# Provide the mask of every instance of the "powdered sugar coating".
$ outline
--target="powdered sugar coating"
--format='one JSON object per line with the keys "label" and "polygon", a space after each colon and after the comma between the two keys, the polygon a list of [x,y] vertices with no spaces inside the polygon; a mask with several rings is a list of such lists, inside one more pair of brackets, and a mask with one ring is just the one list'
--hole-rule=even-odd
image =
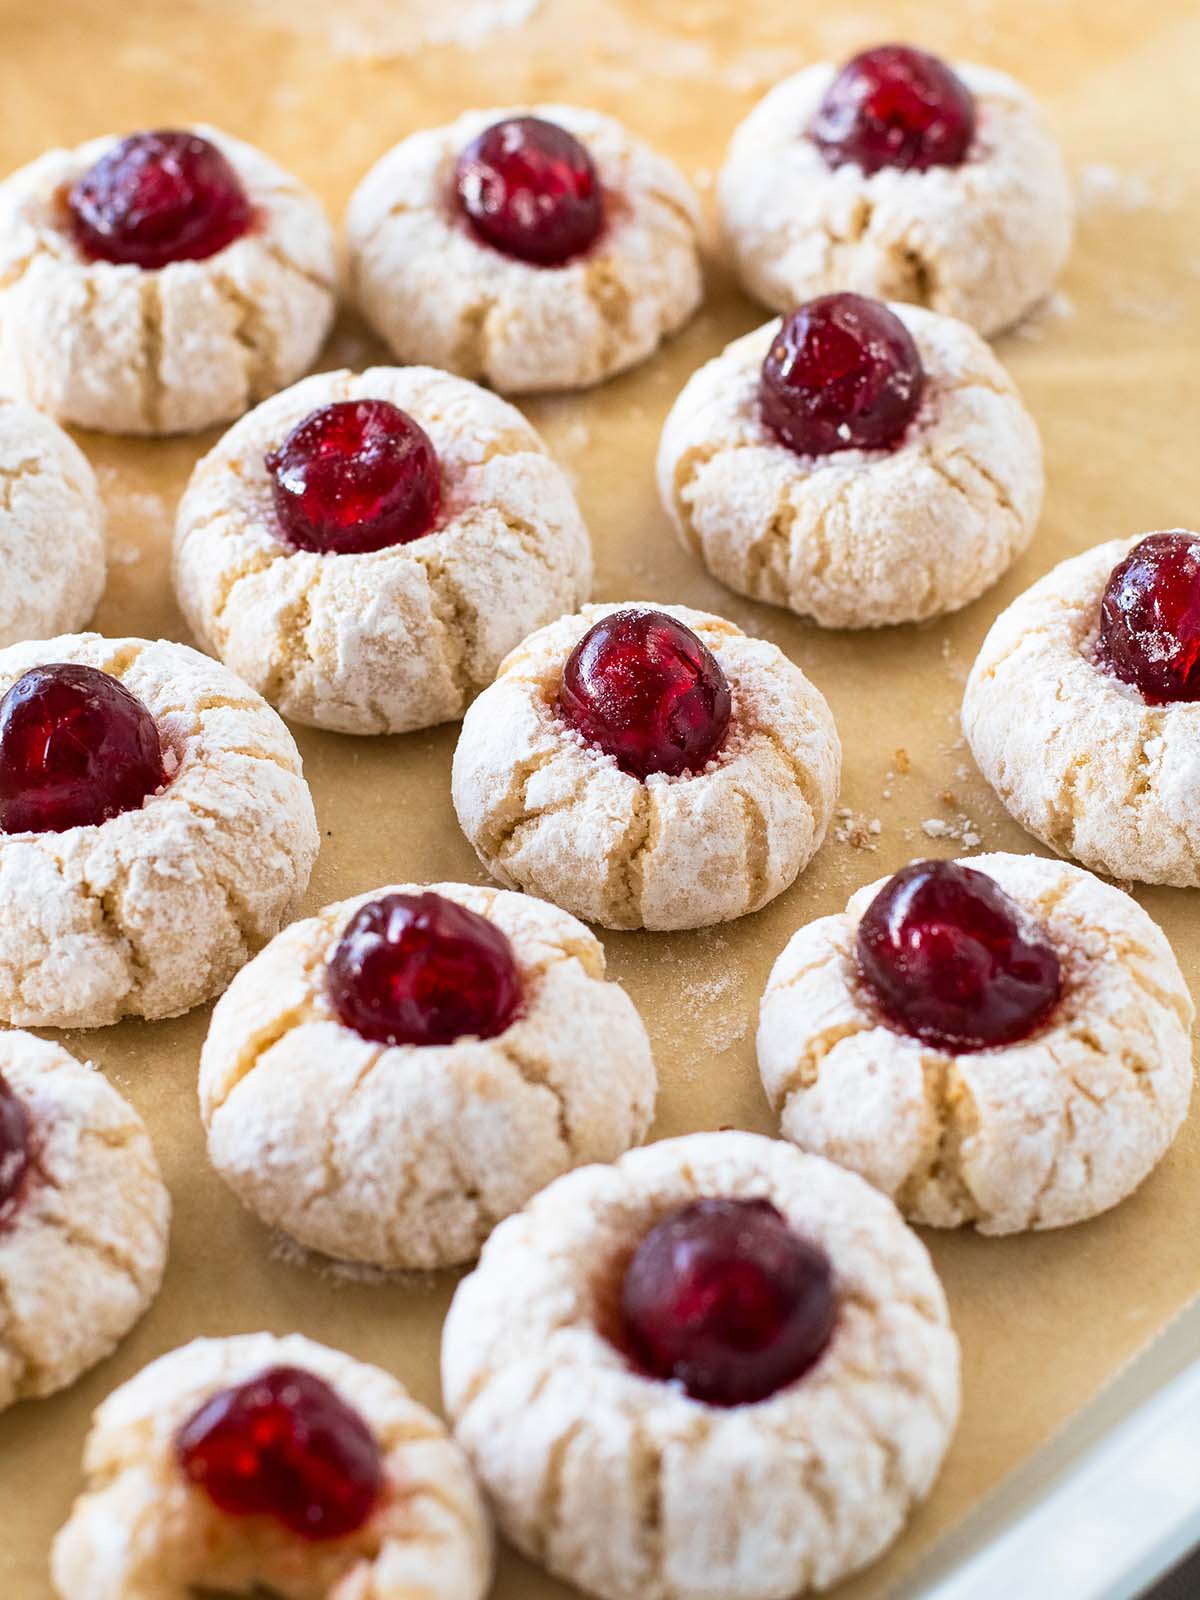
{"label": "powdered sugar coating", "polygon": [[379,889],[336,904],[284,930],[235,980],[216,1008],[200,1062],[200,1098],[211,1160],[245,1205],[304,1244],[334,1257],[388,1267],[431,1269],[471,1260],[492,1228],[553,1178],[583,1162],[612,1159],[643,1139],[652,1118],[657,1081],[648,1039],[632,1001],[618,985],[604,981],[605,956],[599,941],[571,916],[544,902],[488,887],[436,883],[429,888],[493,922],[510,940],[523,992],[522,1010],[508,1028],[490,1039],[461,1038],[448,1045],[386,1046],[364,1038],[337,1018],[326,993],[325,965],[357,907],[386,894],[422,892],[414,886]]}
{"label": "powdered sugar coating", "polygon": [[262,152],[207,125],[191,130],[213,143],[235,170],[252,204],[255,219],[248,233],[207,259],[177,261],[157,271],[83,257],[69,231],[65,197],[74,181],[119,142],[115,134],[44,154],[0,185],[0,385],[60,420],[106,432],[153,435],[195,431],[232,418],[302,373],[315,358],[333,318],[334,252],[332,230],[317,199]]}
{"label": "powdered sugar coating", "polygon": [[[352,295],[364,316],[401,362],[428,362],[512,394],[590,386],[642,360],[689,319],[701,300],[697,200],[677,168],[611,118],[591,110],[553,104],[466,112],[449,126],[415,133],[384,155],[363,179],[350,202],[346,220]],[[453,170],[460,152],[492,122],[532,115],[562,126],[585,146],[595,166],[606,201],[606,226],[589,252],[558,267],[545,269],[508,256],[482,242],[456,205]]]}
{"label": "powdered sugar coating", "polygon": [[116,676],[151,712],[158,725],[170,781],[138,807],[98,824],[54,832],[0,834],[0,1017],[5,1023],[42,1027],[99,1027],[132,1015],[152,1019],[180,1014],[222,990],[237,969],[291,916],[307,883],[320,843],[313,809],[294,740],[263,700],[225,668],[181,644],[80,634],[14,645],[0,652],[0,695],[28,669],[45,662],[77,662]]}
{"label": "powdered sugar coating", "polygon": [[1053,850],[1118,879],[1200,887],[1200,703],[1147,704],[1137,689],[1104,671],[1096,662],[1100,604],[1111,571],[1144,536],[1105,543],[1060,564],[1019,598],[997,619],[987,636],[967,682],[962,712],[964,733],[981,770],[1017,821]]}
{"label": "powdered sugar coating", "polygon": [[[695,1134],[651,1145],[608,1167],[590,1167],[559,1180],[493,1234],[476,1269],[459,1287],[445,1325],[442,1353],[443,1392],[456,1435],[485,1486],[505,1536],[556,1575],[605,1600],[783,1600],[836,1582],[880,1555],[933,1483],[957,1419],[959,1358],[942,1291],[925,1249],[886,1200],[853,1175],[778,1142],[741,1132]],[[798,1233],[825,1249],[832,1263],[839,1317],[828,1349],[802,1378],[762,1402],[722,1410],[635,1371],[609,1338],[622,1270],[642,1237],[669,1212],[701,1196],[768,1197]]]}
{"label": "powdered sugar coating", "polygon": [[[283,1600],[481,1600],[490,1584],[493,1557],[490,1525],[467,1464],[440,1421],[387,1372],[295,1334],[283,1338],[258,1333],[219,1339],[198,1339],[161,1357],[113,1392],[97,1409],[84,1451],[86,1483],[52,1549],[52,1574],[60,1600],[190,1600],[197,1588],[241,1595],[267,1588]],[[222,1514],[180,1470],[175,1458],[175,1434],[207,1399],[276,1365],[299,1367],[320,1377],[368,1423],[381,1450],[386,1484],[383,1500],[362,1528],[346,1537],[321,1543],[300,1539],[266,1517],[244,1518]]]}
{"label": "powdered sugar coating", "polygon": [[666,420],[658,454],[658,485],[663,504],[681,539],[718,579],[741,594],[787,607],[828,627],[862,627],[921,620],[965,606],[995,582],[1030,543],[1037,525],[1044,485],[1039,432],[1008,375],[981,338],[962,322],[897,302],[890,307],[915,339],[927,381],[920,411],[894,450],[846,450],[822,457],[801,457],[784,445],[764,423],[759,403],[760,368],[782,324],[777,320],[735,341],[689,379]]}
{"label": "powdered sugar coating", "polygon": [[133,1109],[93,1066],[80,1062],[60,1046],[16,1029],[0,1032],[0,1074],[25,1108],[29,1120],[32,1160],[12,1212],[0,1225],[0,1407],[60,1390],[109,1355],[147,1309],[159,1290],[166,1259],[170,1204],[145,1127]]}
{"label": "powdered sugar coating", "polygon": [[[459,717],[476,692],[491,681],[503,656],[531,630],[578,605],[591,589],[591,544],[565,474],[550,458],[539,435],[513,406],[463,379],[425,366],[316,374],[268,401],[239,422],[197,466],[177,514],[173,577],[179,602],[196,637],[291,719],[349,733],[405,732]],[[424,538],[366,553],[328,555],[293,549],[279,538],[265,458],[309,412],[334,401],[385,398],[412,415],[431,437],[442,468],[442,508],[436,529]]]}
{"label": "powdered sugar coating", "polygon": [[832,290],[852,290],[884,299],[914,302],[993,334],[1010,325],[1050,291],[1068,256],[1073,230],[1073,197],[1063,157],[1032,95],[1014,79],[995,69],[956,63],[954,69],[975,97],[978,131],[965,163],[921,171],[884,168],[868,177],[853,163],[830,169],[805,131],[839,68],[820,62],[776,84],[735,131],[717,186],[724,231],[743,285],[758,299],[777,311]]}
{"label": "powdered sugar coating", "polygon": [[758,909],[792,883],[823,841],[837,795],[842,752],[828,704],[804,675],[774,644],[748,637],[725,619],[677,606],[652,606],[690,627],[716,657],[732,687],[733,717],[725,746],[703,772],[672,778],[657,773],[642,783],[566,727],[553,709],[563,667],[574,645],[597,621],[626,605],[589,605],[530,636],[502,665],[496,681],[467,713],[453,762],[452,795],[460,823],[487,870],[501,883],[539,895],[587,920],[616,928],[679,929],[711,925]]}

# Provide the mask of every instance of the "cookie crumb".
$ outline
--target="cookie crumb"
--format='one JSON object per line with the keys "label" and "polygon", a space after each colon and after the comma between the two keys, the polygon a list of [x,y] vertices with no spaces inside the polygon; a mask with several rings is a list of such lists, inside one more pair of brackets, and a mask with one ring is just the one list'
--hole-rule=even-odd
{"label": "cookie crumb", "polygon": [[872,852],[878,850],[878,839],[882,832],[882,824],[879,818],[869,818],[864,814],[844,807],[835,812],[834,837],[838,843],[847,844],[856,849]]}

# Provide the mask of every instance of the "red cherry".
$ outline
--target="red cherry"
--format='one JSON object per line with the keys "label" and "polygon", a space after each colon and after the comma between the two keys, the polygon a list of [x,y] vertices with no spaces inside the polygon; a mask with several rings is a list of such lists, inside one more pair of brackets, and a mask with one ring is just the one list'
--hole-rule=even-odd
{"label": "red cherry", "polygon": [[596,171],[587,149],[565,129],[538,117],[509,118],[491,125],[465,148],[456,162],[455,185],[459,203],[479,235],[498,250],[534,265],[558,266],[586,251],[598,237],[604,222],[603,197]]}
{"label": "red cherry", "polygon": [[958,166],[966,159],[976,132],[975,98],[963,82],[941,58],[904,45],[883,45],[862,53],[846,63],[826,92],[807,131],[831,169],[854,163],[868,176],[886,167],[923,172],[935,166]]}
{"label": "red cherry", "polygon": [[716,1199],[698,1200],[670,1214],[645,1236],[629,1264],[622,1287],[622,1314],[625,1343],[636,1363],[652,1377],[680,1382],[692,1398],[725,1407],[757,1402],[796,1381],[818,1360],[831,1339],[837,1314],[832,1268],[825,1251],[794,1234],[775,1206],[763,1199]]}
{"label": "red cherry", "polygon": [[277,518],[285,540],[295,548],[327,554],[362,553],[417,540],[433,530],[441,503],[441,476],[437,454],[427,434],[412,417],[388,401],[376,400],[336,402],[309,414],[266,459]]}
{"label": "red cherry", "polygon": [[136,809],[166,782],[160,737],[153,715],[118,680],[92,667],[74,664],[45,664],[24,673],[0,700],[0,830],[6,833],[58,831],[101,823],[123,812]]}
{"label": "red cherry", "polygon": [[15,1212],[31,1160],[31,1126],[28,1111],[4,1077],[0,1074],[0,1229],[8,1223]]}
{"label": "red cherry", "polygon": [[947,860],[915,862],[895,875],[871,902],[858,929],[857,954],[860,973],[881,1010],[898,1028],[930,1045],[960,1053],[1012,1044],[1033,1034],[1047,1019],[1062,997],[1063,983],[1060,959],[1045,930],[1032,922],[995,881],[983,873]]}
{"label": "red cherry", "polygon": [[155,270],[176,261],[206,259],[244,235],[252,223],[252,208],[238,176],[224,155],[209,140],[188,131],[165,130],[133,134],[112,148],[74,183],[66,200],[77,248],[88,257]]}
{"label": "red cherry", "polygon": [[1139,542],[1111,574],[1101,602],[1099,660],[1116,676],[1139,689],[1146,701],[1153,704],[1200,701],[1200,536],[1182,531],[1153,534]]}
{"label": "red cherry", "polygon": [[345,1537],[363,1526],[379,1501],[385,1479],[380,1449],[367,1423],[324,1380],[303,1369],[277,1365],[242,1384],[215,1394],[183,1425],[176,1438],[177,1459],[187,1478],[203,1489],[216,1508],[232,1516],[268,1516],[304,1539],[315,1541]]}
{"label": "red cherry", "polygon": [[698,636],[680,622],[660,611],[627,609],[605,616],[583,636],[565,663],[557,703],[558,713],[591,744],[615,758],[620,769],[643,780],[653,773],[679,774],[700,771],[721,749],[729,727],[732,701],[729,685],[720,664]]}
{"label": "red cherry", "polygon": [[853,293],[836,293],[808,301],[785,318],[762,365],[759,394],[762,419],[783,443],[802,456],[823,455],[846,449],[887,449],[899,442],[919,408],[926,381],[920,355],[909,330],[886,305]]}
{"label": "red cherry", "polygon": [[328,962],[326,979],[330,1002],[341,1021],[367,1039],[388,1044],[437,1045],[465,1037],[490,1038],[505,1031],[517,1015],[522,1000],[521,981],[507,936],[481,915],[427,890],[419,895],[390,894],[362,906],[349,921]]}

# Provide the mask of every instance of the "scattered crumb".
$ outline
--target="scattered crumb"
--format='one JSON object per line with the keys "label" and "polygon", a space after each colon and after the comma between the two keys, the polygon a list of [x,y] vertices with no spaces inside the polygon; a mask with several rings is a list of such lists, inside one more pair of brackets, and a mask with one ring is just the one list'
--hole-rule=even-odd
{"label": "scattered crumb", "polygon": [[1132,213],[1151,207],[1154,203],[1153,191],[1145,178],[1137,174],[1123,172],[1109,164],[1093,163],[1083,167],[1078,177],[1078,199],[1081,212],[1085,214],[1102,210]]}
{"label": "scattered crumb", "polygon": [[847,844],[856,849],[873,852],[878,849],[878,841],[882,831],[882,824],[879,818],[869,818],[864,814],[855,812],[849,808],[841,808],[835,813],[834,836],[838,843]]}
{"label": "scattered crumb", "polygon": [[964,814],[960,814],[954,821],[937,818],[926,819],[921,825],[922,832],[929,838],[955,841],[970,849],[978,847],[983,841],[981,833],[971,819]]}
{"label": "scattered crumb", "polygon": [[894,756],[895,769],[898,774],[905,775],[911,771],[911,759],[906,749],[902,747],[896,749]]}
{"label": "scattered crumb", "polygon": [[124,567],[136,565],[141,559],[142,554],[138,546],[122,541],[111,541],[108,546],[107,555],[110,564]]}

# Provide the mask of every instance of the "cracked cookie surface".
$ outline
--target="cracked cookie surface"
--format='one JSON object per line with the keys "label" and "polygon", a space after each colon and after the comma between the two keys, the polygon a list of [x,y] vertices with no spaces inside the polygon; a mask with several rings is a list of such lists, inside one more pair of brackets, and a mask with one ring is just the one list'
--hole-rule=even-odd
{"label": "cracked cookie surface", "polygon": [[[180,604],[196,637],[293,720],[359,735],[410,731],[460,717],[471,698],[492,679],[503,656],[531,630],[579,604],[591,589],[591,544],[567,479],[532,427],[513,406],[473,384],[433,368],[384,368],[317,374],[268,401],[239,422],[197,466],[177,514],[173,579]],[[338,400],[384,398],[412,415],[433,441],[442,472],[442,510],[432,534],[366,553],[328,555],[292,548],[279,538],[265,458],[309,412]]]}
{"label": "cracked cookie surface", "polygon": [[111,674],[142,702],[156,720],[169,781],[140,806],[88,827],[0,835],[0,1017],[5,1023],[43,1027],[98,1027],[131,1015],[152,1019],[180,1014],[221,991],[240,966],[290,918],[307,884],[320,845],[313,806],[293,738],[272,709],[228,669],[182,644],[79,634],[13,645],[0,652],[0,694],[32,667],[47,662],[77,662]]}
{"label": "cracked cookie surface", "polygon": [[[61,1600],[126,1600],[135,1593],[159,1600],[189,1600],[198,1587],[246,1597],[268,1588],[283,1600],[481,1600],[492,1578],[492,1543],[489,1522],[466,1462],[440,1422],[389,1373],[296,1334],[281,1338],[258,1333],[221,1339],[198,1339],[161,1357],[109,1395],[96,1411],[83,1453],[86,1483],[53,1547],[52,1572]],[[174,1448],[177,1431],[209,1398],[274,1366],[298,1367],[320,1377],[369,1424],[383,1457],[385,1487],[382,1502],[359,1531],[337,1540],[314,1542],[294,1536],[268,1518],[225,1516],[179,1469]]]}
{"label": "cracked cookie surface", "polygon": [[72,183],[119,142],[114,135],[93,140],[72,150],[50,151],[0,183],[0,373],[4,387],[62,421],[107,432],[153,435],[195,431],[231,419],[300,375],[313,362],[333,318],[334,247],[331,227],[317,199],[262,152],[209,126],[198,125],[192,130],[209,140],[232,165],[254,209],[255,223],[244,236],[206,259],[177,261],[157,270],[84,258],[69,234],[64,197]]}
{"label": "cracked cookie surface", "polygon": [[238,976],[215,1010],[200,1066],[200,1098],[211,1160],[248,1209],[308,1247],[338,1258],[395,1268],[435,1268],[471,1260],[494,1226],[553,1178],[584,1162],[612,1159],[645,1137],[653,1112],[657,1080],[645,1028],[626,992],[605,978],[604,950],[592,933],[554,905],[493,888],[438,883],[427,887],[492,922],[511,943],[524,997],[519,1015],[504,1031],[488,1039],[460,1038],[447,1045],[385,1045],[366,1039],[339,1020],[327,995],[324,966],[357,908],[386,894],[421,892],[410,887],[380,889],[333,905],[285,930]]}
{"label": "cracked cookie surface", "polygon": [[[886,1200],[853,1175],[779,1142],[740,1132],[696,1134],[651,1145],[608,1167],[591,1167],[562,1178],[497,1230],[453,1301],[442,1340],[443,1392],[455,1432],[486,1488],[505,1536],[557,1575],[606,1600],[780,1600],[832,1584],[871,1561],[895,1538],[913,1505],[929,1492],[958,1417],[959,1358],[941,1287],[924,1248]],[[838,1313],[829,1347],[805,1376],[758,1403],[721,1409],[690,1398],[681,1387],[640,1375],[607,1336],[621,1275],[640,1239],[672,1209],[707,1197],[768,1198],[798,1234],[823,1249],[832,1263]]]}
{"label": "cracked cookie surface", "polygon": [[170,1204],[146,1129],[135,1111],[96,1069],[79,1061],[60,1046],[16,1029],[0,1032],[0,1073],[28,1116],[31,1159],[11,1213],[0,1218],[0,1409],[25,1398],[53,1394],[109,1355],[147,1309],[160,1287],[166,1258]]}
{"label": "cracked cookie surface", "polygon": [[564,664],[575,644],[600,619],[629,605],[589,605],[530,636],[502,665],[497,680],[468,711],[454,758],[452,791],[459,822],[487,870],[502,884],[542,896],[585,920],[616,928],[682,929],[709,925],[755,911],[789,886],[818,850],[831,818],[840,777],[841,749],[829,705],[804,675],[774,644],[747,636],[727,620],[686,608],[635,602],[677,619],[697,634],[722,667],[733,693],[733,717],[725,746],[701,773],[637,779],[563,725],[554,705]]}
{"label": "cracked cookie surface", "polygon": [[1200,887],[1200,703],[1148,704],[1139,691],[1096,665],[1101,599],[1111,571],[1144,536],[1106,543],[1060,564],[1021,596],[997,619],[984,641],[965,689],[961,724],[977,764],[1015,819],[1051,849],[1119,879],[1188,887]]}
{"label": "cracked cookie surface", "polygon": [[964,606],[993,584],[1032,541],[1044,492],[1039,432],[1010,378],[982,339],[962,322],[896,302],[890,308],[913,335],[926,376],[921,407],[895,449],[843,451],[803,458],[780,441],[763,420],[759,400],[760,368],[781,326],[777,320],[741,338],[693,375],[674,404],[663,429],[657,466],[660,497],[680,538],[722,583],[749,597],[784,606],[827,627],[856,628],[922,620]]}
{"label": "cracked cookie surface", "polygon": [[1065,993],[1046,1023],[1019,1044],[958,1054],[925,1044],[886,1022],[859,977],[854,947],[860,919],[887,879],[858,890],[844,913],[820,919],[798,930],[776,962],[763,997],[758,1034],[759,1071],[786,1138],[867,1177],[914,1222],[941,1228],[972,1224],[982,1233],[997,1234],[1070,1225],[1114,1206],[1140,1184],[1166,1152],[1187,1113],[1193,1076],[1190,1030],[1195,1007],[1166,937],[1131,897],[1071,864],[1032,856],[991,853],[963,863],[993,878],[1031,920],[1046,929],[1062,964]]}
{"label": "cracked cookie surface", "polygon": [[[386,153],[359,184],[346,216],[352,294],[364,316],[401,362],[428,362],[510,393],[579,388],[594,384],[642,360],[690,318],[702,299],[697,201],[678,169],[607,115],[561,104],[467,112],[447,126],[414,134]],[[565,129],[585,146],[594,163],[606,202],[605,229],[587,253],[559,267],[540,267],[504,254],[480,240],[454,200],[454,166],[460,152],[493,122],[527,115],[539,116]]]}
{"label": "cracked cookie surface", "polygon": [[805,131],[839,68],[816,63],[775,86],[735,131],[717,187],[727,243],[743,285],[761,302],[781,312],[818,294],[847,289],[889,300],[909,301],[961,319],[989,335],[1008,327],[1050,291],[1069,254],[1073,225],[1073,199],[1063,157],[1031,94],[1011,77],[994,69],[954,63],[954,69],[975,97],[977,134],[963,164],[908,171],[885,167],[869,176],[853,163],[831,169]]}

